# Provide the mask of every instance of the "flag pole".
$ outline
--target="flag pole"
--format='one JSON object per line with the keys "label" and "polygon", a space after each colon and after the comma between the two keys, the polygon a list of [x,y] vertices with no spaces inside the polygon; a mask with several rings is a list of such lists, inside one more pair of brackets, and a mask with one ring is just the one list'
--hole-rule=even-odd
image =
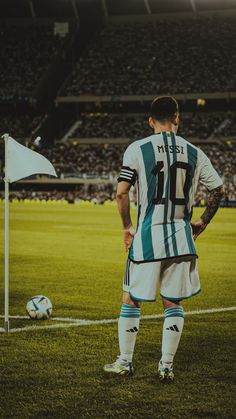
{"label": "flag pole", "polygon": [[4,317],[4,328],[6,333],[10,332],[9,319],[9,183],[11,183],[35,174],[46,174],[58,177],[53,166],[45,157],[38,153],[33,151],[22,145],[9,136],[9,134],[4,134],[3,136],[5,143],[5,176],[4,180],[5,184],[5,272]]}
{"label": "flag pole", "polygon": [[5,300],[4,309],[4,328],[6,333],[8,333],[10,329],[9,322],[9,192],[8,169],[8,161],[7,157],[8,141],[9,136],[10,135],[6,134],[2,137],[4,137],[5,145],[5,176],[4,180],[5,184],[5,287],[4,302]]}

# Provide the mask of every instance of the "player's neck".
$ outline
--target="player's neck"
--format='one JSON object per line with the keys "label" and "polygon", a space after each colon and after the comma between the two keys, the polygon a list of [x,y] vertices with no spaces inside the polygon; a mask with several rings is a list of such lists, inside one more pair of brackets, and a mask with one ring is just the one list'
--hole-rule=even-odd
{"label": "player's neck", "polygon": [[162,132],[172,132],[176,133],[178,128],[178,126],[171,123],[162,124],[158,123],[156,123],[154,127],[154,133],[156,134]]}

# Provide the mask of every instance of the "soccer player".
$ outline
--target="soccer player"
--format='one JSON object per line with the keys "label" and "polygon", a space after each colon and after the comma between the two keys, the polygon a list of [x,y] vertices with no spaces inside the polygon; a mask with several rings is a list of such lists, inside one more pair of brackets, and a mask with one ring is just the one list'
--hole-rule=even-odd
{"label": "soccer player", "polygon": [[[120,354],[115,362],[104,366],[104,371],[124,375],[134,372],[132,361],[136,338],[139,328],[141,302],[156,300],[157,289],[159,287],[164,309],[164,317],[162,341],[162,356],[158,366],[158,375],[161,380],[174,380],[173,362],[184,326],[184,312],[181,301],[200,293],[200,285],[197,264],[197,255],[194,241],[208,225],[218,209],[223,193],[222,181],[204,152],[181,137],[176,135],[179,123],[178,103],[173,97],[164,96],[155,98],[151,105],[150,127],[154,129],[154,134],[148,137],[134,142],[126,149],[123,159],[123,165],[118,179],[117,198],[118,207],[124,230],[124,243],[126,251],[129,251],[124,278],[122,304],[118,327]],[[201,217],[191,224],[192,208],[195,194],[199,181],[206,186],[209,192],[207,206]],[[129,188],[136,183],[138,192],[138,218],[136,232],[133,227],[130,214]]]}

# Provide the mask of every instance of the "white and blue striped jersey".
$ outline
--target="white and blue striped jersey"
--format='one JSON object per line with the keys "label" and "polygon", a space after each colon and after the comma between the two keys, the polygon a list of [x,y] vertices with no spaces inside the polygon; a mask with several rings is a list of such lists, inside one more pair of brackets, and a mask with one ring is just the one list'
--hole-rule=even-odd
{"label": "white and blue striped jersey", "polygon": [[200,181],[210,191],[222,184],[222,180],[203,151],[172,132],[162,132],[134,142],[126,149],[123,159],[123,164],[118,181],[126,181],[132,184],[137,182],[138,202],[138,218],[136,232],[129,254],[130,261],[138,262],[145,262],[186,255],[192,255],[197,256],[192,234],[191,224],[192,208],[197,187]]}

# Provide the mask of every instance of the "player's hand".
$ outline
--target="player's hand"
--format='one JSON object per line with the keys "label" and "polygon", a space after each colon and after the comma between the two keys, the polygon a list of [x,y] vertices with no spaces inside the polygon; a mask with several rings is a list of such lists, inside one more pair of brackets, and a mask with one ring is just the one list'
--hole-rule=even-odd
{"label": "player's hand", "polygon": [[132,244],[133,239],[135,234],[135,230],[131,223],[131,225],[123,230],[124,237],[123,235],[125,250],[126,252],[129,251],[130,248]]}
{"label": "player's hand", "polygon": [[207,226],[207,224],[200,218],[196,221],[191,223],[193,234],[193,239],[196,240],[199,235],[204,231]]}

